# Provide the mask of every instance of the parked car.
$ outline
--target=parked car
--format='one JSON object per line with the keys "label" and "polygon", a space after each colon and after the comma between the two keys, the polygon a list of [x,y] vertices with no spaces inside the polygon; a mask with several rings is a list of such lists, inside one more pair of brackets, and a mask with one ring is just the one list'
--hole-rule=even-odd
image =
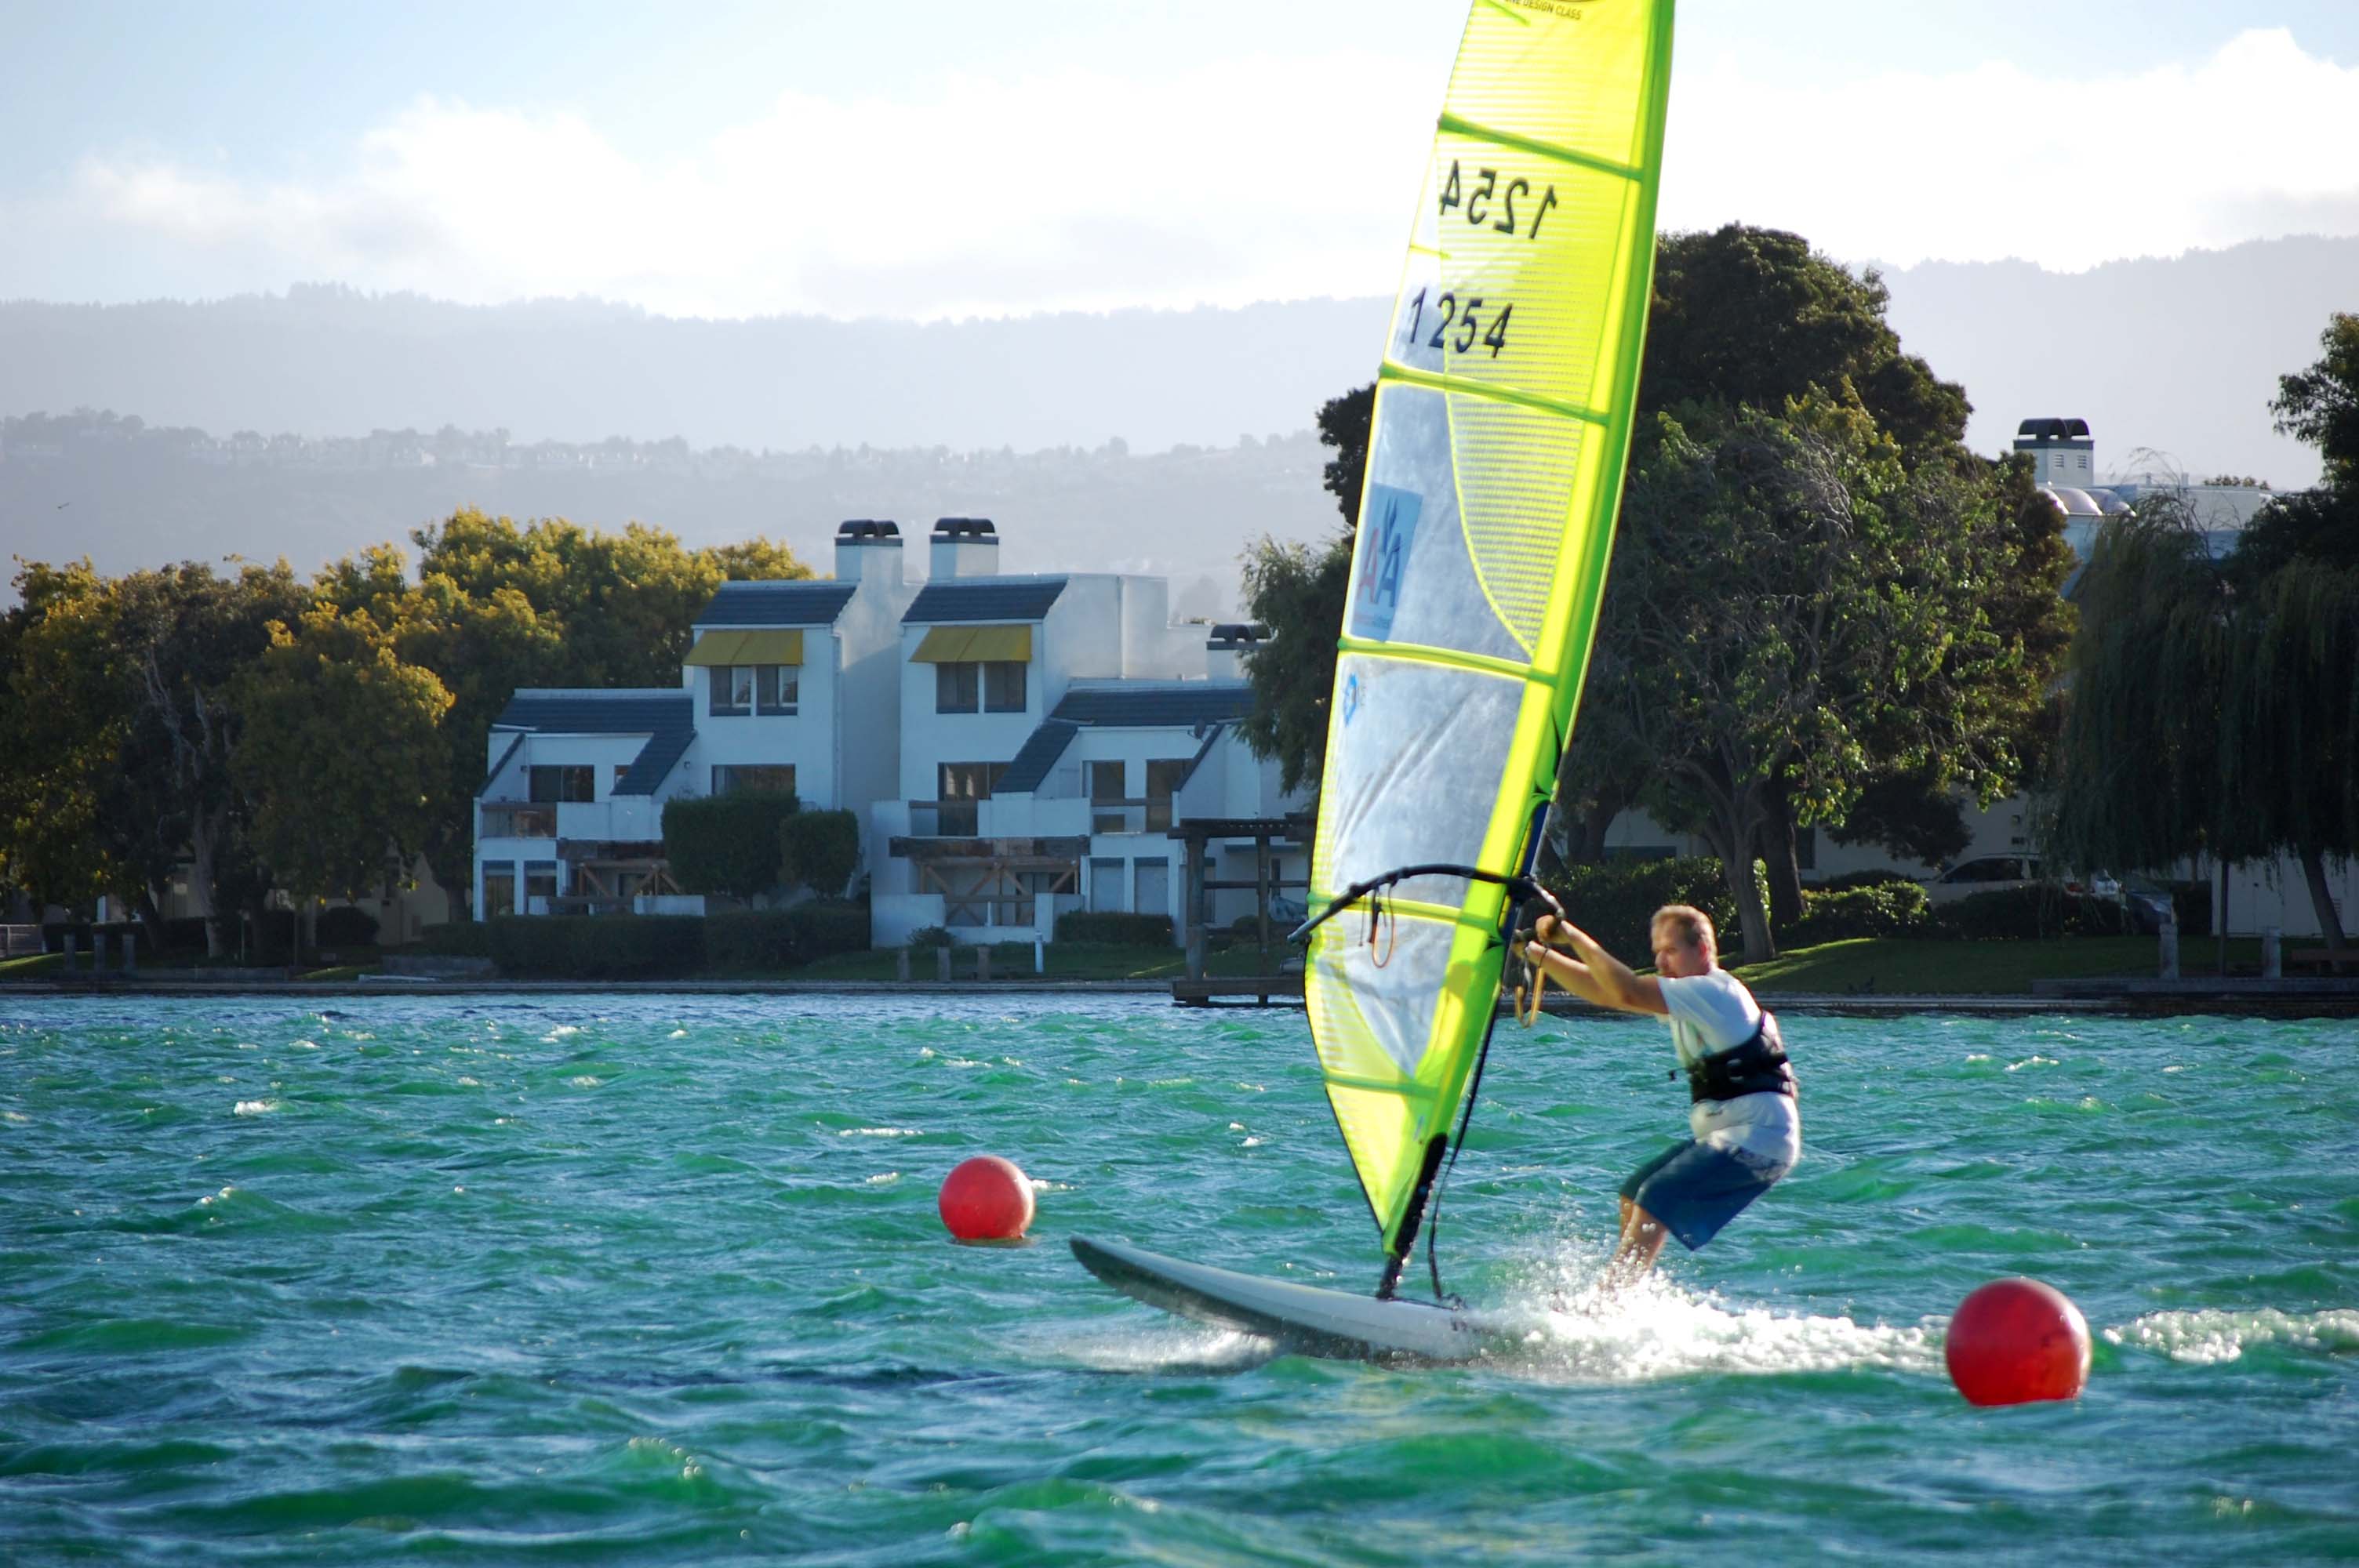
{"label": "parked car", "polygon": [[1959,901],[1973,894],[2035,885],[2040,881],[2038,856],[2018,854],[1979,856],[1949,867],[1925,882],[1929,902],[1936,904]]}
{"label": "parked car", "polygon": [[2158,934],[2164,923],[2173,918],[2174,902],[2169,891],[2145,878],[2133,876],[2125,880],[2121,893],[2121,903],[2128,930],[2143,935]]}

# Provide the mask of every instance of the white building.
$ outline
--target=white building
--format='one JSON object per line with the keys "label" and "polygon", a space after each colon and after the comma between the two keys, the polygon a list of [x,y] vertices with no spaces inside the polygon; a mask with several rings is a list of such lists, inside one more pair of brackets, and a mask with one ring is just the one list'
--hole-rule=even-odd
{"label": "white building", "polygon": [[[1273,767],[1253,757],[1236,732],[1251,701],[1236,664],[1253,629],[1171,623],[1164,579],[1119,574],[1000,575],[996,528],[986,519],[944,518],[934,526],[923,583],[906,579],[901,535],[892,523],[848,522],[837,533],[833,581],[724,583],[700,618],[678,689],[518,692],[494,728],[478,808],[475,906],[480,914],[702,907],[676,894],[662,858],[661,808],[669,798],[750,788],[791,791],[812,809],[850,808],[861,816],[875,942],[889,946],[930,925],[971,941],[1052,937],[1056,915],[1076,907],[1169,914],[1184,929],[1181,820],[1276,817],[1286,811]],[[1214,880],[1237,879],[1235,840],[1208,842]],[[1252,895],[1218,893],[1206,913],[1234,920]],[[1275,874],[1299,882],[1307,848],[1295,846]]]}

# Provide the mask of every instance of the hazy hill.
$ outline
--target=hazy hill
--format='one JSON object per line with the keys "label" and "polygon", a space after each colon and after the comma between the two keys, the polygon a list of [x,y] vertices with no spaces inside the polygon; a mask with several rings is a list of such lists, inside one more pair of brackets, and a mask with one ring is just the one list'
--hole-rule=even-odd
{"label": "hazy hill", "polygon": [[[148,422],[144,438],[103,433],[0,454],[0,554],[92,555],[108,570],[184,557],[286,555],[304,568],[466,505],[613,525],[637,517],[700,542],[764,531],[818,555],[841,517],[989,514],[1003,524],[1011,570],[1123,564],[1211,581],[1233,603],[1237,549],[1261,532],[1307,538],[1335,524],[1306,430],[1318,403],[1370,374],[1386,305],[1370,298],[932,324],[813,319],[679,320],[594,302],[545,302],[486,308],[304,287],[281,297],[109,307],[0,303],[0,416],[109,407]],[[2257,474],[2284,487],[2315,479],[2310,454],[2271,431],[2266,406],[2279,374],[2309,363],[2330,311],[2359,308],[2359,239],[2288,239],[2058,276],[2027,264],[1929,265],[1889,272],[1893,320],[1908,346],[1969,390],[1978,449],[2002,450],[2021,416],[2056,413],[2091,420],[2103,468],[2140,447],[2162,449],[2191,471]],[[512,443],[575,443],[582,450],[521,464],[470,449],[427,462],[364,432],[500,432]],[[610,436],[663,448],[636,457],[583,455]],[[161,439],[167,427],[192,427],[222,441]]]}

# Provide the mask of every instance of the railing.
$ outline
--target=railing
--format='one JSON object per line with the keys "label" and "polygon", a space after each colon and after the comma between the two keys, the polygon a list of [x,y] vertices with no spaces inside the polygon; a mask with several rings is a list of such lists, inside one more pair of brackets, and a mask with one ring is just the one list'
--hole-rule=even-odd
{"label": "railing", "polygon": [[1173,823],[1173,798],[1168,795],[1156,797],[1093,798],[1089,804],[1092,834],[1168,833]]}
{"label": "railing", "polygon": [[969,800],[908,801],[911,837],[971,838],[978,836],[980,829],[980,801]]}
{"label": "railing", "polygon": [[480,838],[553,838],[557,837],[558,807],[552,803],[506,801],[482,801],[478,803]]}

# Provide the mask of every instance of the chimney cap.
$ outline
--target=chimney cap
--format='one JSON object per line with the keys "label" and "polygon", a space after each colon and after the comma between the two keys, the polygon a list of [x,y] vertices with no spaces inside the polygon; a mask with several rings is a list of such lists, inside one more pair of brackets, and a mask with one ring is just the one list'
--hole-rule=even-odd
{"label": "chimney cap", "polygon": [[1250,648],[1266,639],[1269,633],[1266,625],[1253,622],[1240,623],[1214,623],[1209,630],[1207,646],[1212,649]]}
{"label": "chimney cap", "polygon": [[2090,427],[2083,418],[2051,417],[2027,418],[2018,423],[2017,442],[2045,443],[2050,441],[2092,438]]}
{"label": "chimney cap", "polygon": [[996,543],[995,524],[989,518],[950,516],[939,518],[934,524],[933,536],[938,539],[966,539]]}
{"label": "chimney cap", "polygon": [[861,519],[841,522],[837,533],[838,541],[887,540],[897,543],[899,539],[899,530],[895,521]]}

